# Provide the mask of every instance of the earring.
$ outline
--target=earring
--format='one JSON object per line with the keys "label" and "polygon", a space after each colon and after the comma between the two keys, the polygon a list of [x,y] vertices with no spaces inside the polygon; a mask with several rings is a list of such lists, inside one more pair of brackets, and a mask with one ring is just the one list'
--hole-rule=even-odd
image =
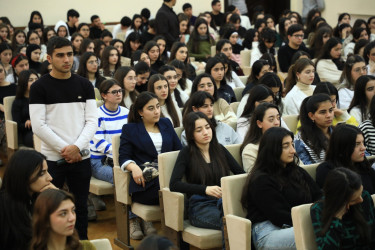
{"label": "earring", "polygon": [[313,123],[315,123],[315,120],[312,120]]}

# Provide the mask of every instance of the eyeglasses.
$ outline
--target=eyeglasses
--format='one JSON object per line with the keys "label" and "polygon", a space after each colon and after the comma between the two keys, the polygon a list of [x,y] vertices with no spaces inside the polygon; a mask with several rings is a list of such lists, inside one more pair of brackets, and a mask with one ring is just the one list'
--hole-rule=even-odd
{"label": "eyeglasses", "polygon": [[178,78],[178,76],[176,75],[172,76],[167,76],[166,78],[168,81],[173,79],[177,80]]}
{"label": "eyeglasses", "polygon": [[91,60],[93,61],[88,61],[88,64],[92,64],[91,65],[95,64],[99,65],[99,61],[97,60]]}
{"label": "eyeglasses", "polygon": [[137,81],[138,79],[136,76],[132,77],[134,76],[130,76],[126,78],[128,81]]}
{"label": "eyeglasses", "polygon": [[177,74],[176,77],[177,75],[177,79],[181,79],[182,78],[182,74]]}
{"label": "eyeglasses", "polygon": [[87,29],[81,29],[81,31],[82,31],[86,32],[91,30]]}
{"label": "eyeglasses", "polygon": [[367,67],[365,66],[361,67],[358,67],[353,69],[354,72],[357,73],[363,72],[367,72]]}
{"label": "eyeglasses", "polygon": [[114,90],[106,93],[111,93],[113,95],[120,94],[124,93],[124,89],[120,89],[118,90]]}
{"label": "eyeglasses", "polygon": [[303,33],[301,36],[301,34],[299,35],[293,35],[294,37],[299,38],[304,38],[304,37]]}

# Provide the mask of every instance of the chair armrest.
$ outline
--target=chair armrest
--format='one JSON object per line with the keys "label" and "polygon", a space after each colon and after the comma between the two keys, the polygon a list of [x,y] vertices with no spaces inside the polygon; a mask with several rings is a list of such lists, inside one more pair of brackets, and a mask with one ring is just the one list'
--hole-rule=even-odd
{"label": "chair armrest", "polygon": [[164,188],[160,191],[162,191],[163,197],[164,212],[165,220],[165,225],[175,230],[176,231],[183,231],[184,227],[183,228],[184,214],[184,196],[182,193],[176,192],[171,192],[168,188]]}
{"label": "chair armrest", "polygon": [[248,219],[237,216],[230,214],[229,214],[225,216],[229,241],[230,249],[239,249],[250,250],[251,248],[251,221]]}
{"label": "chair armrest", "polygon": [[14,149],[18,149],[18,133],[17,122],[10,120],[6,120],[5,125],[7,142],[8,148]]}
{"label": "chair armrest", "polygon": [[114,175],[114,181],[116,193],[116,197],[118,202],[128,205],[131,205],[131,198],[129,194],[129,185],[131,176],[129,171],[122,171],[119,166],[115,166],[113,167]]}

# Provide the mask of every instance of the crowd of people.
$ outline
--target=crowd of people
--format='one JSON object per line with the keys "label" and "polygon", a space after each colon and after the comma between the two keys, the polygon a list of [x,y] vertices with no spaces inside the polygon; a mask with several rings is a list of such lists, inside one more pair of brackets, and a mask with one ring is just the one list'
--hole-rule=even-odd
{"label": "crowd of people", "polygon": [[[370,196],[375,194],[375,171],[367,157],[375,154],[375,18],[356,19],[352,27],[350,13],[341,13],[336,24],[328,24],[317,6],[312,6],[302,17],[298,12],[285,10],[277,18],[266,12],[263,6],[256,6],[254,15],[249,19],[242,1],[234,1],[223,14],[220,0],[211,1],[211,9],[194,17],[192,5],[186,2],[178,15],[173,8],[177,0],[164,0],[154,19],[147,8],[131,17],[124,16],[116,26],[106,28],[98,15],[91,15],[91,23],[79,22],[80,13],[72,8],[67,13],[67,21],[58,21],[54,27],[46,26],[41,13],[33,10],[26,29],[13,28],[10,17],[0,17],[0,141],[2,148],[6,147],[5,124],[3,99],[8,96],[15,96],[12,108],[12,119],[17,122],[19,144],[33,148],[33,134],[42,140],[41,153],[30,150],[19,150],[9,160],[0,191],[0,247],[23,249],[81,249],[94,249],[87,239],[88,221],[96,218],[95,210],[107,209],[101,197],[89,193],[90,176],[114,184],[112,136],[120,135],[119,161],[121,169],[132,172],[129,189],[133,201],[148,205],[159,205],[159,178],[145,178],[143,169],[151,164],[156,170],[158,154],[180,150],[170,181],[170,190],[187,194],[187,213],[192,226],[223,230],[221,177],[236,174],[249,173],[240,199],[252,224],[252,242],[256,249],[296,249],[290,208],[312,202],[311,215],[318,249],[375,249],[374,205]],[[157,232],[152,223],[143,220],[130,211],[130,238],[138,240]],[[238,164],[224,145],[241,144],[242,166]],[[250,75],[245,75],[246,67],[240,56],[242,50],[250,50]],[[318,164],[315,181],[300,165]],[[297,130],[293,131],[283,119],[286,115],[298,118]],[[180,139],[174,130],[183,127]],[[70,193],[61,190],[65,183]]]}

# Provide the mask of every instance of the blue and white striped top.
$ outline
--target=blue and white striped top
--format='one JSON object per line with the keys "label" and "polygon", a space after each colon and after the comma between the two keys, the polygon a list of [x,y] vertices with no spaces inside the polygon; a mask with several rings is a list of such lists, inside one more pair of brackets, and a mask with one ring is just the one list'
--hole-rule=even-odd
{"label": "blue and white striped top", "polygon": [[111,111],[105,108],[105,104],[97,108],[98,114],[98,128],[93,138],[90,142],[91,158],[96,159],[100,159],[106,156],[112,158],[112,136],[114,135],[121,134],[122,129],[123,125],[127,123],[128,115],[129,111],[126,107],[119,106],[116,111]]}

